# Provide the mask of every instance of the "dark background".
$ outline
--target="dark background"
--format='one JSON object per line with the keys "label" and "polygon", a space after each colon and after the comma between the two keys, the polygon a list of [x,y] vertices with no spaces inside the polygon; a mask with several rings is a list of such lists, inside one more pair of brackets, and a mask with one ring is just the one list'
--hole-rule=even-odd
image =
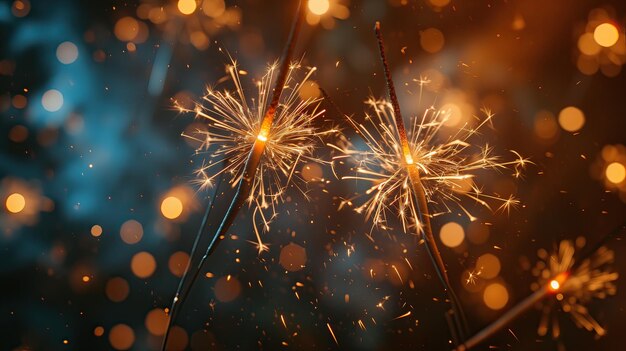
{"label": "dark background", "polygon": [[[179,280],[167,266],[172,253],[189,250],[211,191],[197,192],[190,182],[199,159],[180,133],[195,120],[172,109],[172,98],[198,100],[207,84],[213,85],[223,77],[228,51],[248,73],[246,86],[280,55],[293,13],[294,1],[225,1],[241,14],[241,24],[211,33],[209,47],[200,51],[188,42],[185,22],[176,33],[145,20],[149,35],[131,51],[113,34],[116,21],[125,16],[137,17],[137,1],[31,1],[29,14],[20,18],[12,13],[13,1],[0,1],[0,112],[0,188],[3,204],[7,195],[19,190],[36,209],[16,216],[4,208],[0,218],[0,350],[58,350],[111,349],[111,329],[121,323],[133,329],[133,350],[156,349],[161,340],[145,328],[148,312],[169,306]],[[375,20],[382,21],[390,63],[406,116],[417,113],[414,78],[435,69],[444,77],[442,85],[427,94],[433,102],[455,92],[456,103],[471,106],[465,113],[477,114],[484,105],[496,112],[494,128],[480,136],[505,156],[511,148],[534,161],[522,179],[512,181],[508,174],[485,175],[481,181],[491,189],[512,191],[523,205],[507,214],[493,214],[469,203],[480,224],[488,223],[489,239],[480,245],[466,240],[458,249],[441,248],[474,331],[482,328],[504,311],[490,311],[482,301],[482,288],[494,280],[508,287],[508,308],[531,293],[530,285],[535,279],[520,262],[535,262],[538,248],[552,249],[560,240],[582,236],[592,244],[625,219],[624,195],[602,179],[602,148],[626,142],[625,73],[609,77],[600,72],[588,76],[577,70],[577,41],[593,8],[606,7],[623,34],[626,5],[623,1],[456,1],[438,9],[426,1],[351,0],[349,19],[336,21],[333,29],[305,24],[297,51],[305,64],[319,68],[314,78],[343,112],[361,117],[366,97],[386,94],[372,28]],[[338,210],[340,201],[364,190],[334,178],[329,167],[321,166],[326,182],[309,182],[310,203],[294,190],[265,239],[271,250],[259,256],[247,240],[254,240],[248,212],[245,208],[230,231],[239,238],[226,240],[208,260],[206,270],[214,275],[200,280],[180,317],[179,344],[195,350],[274,349],[450,349],[442,291],[421,245],[411,235],[376,230],[368,240],[370,224],[349,208]],[[624,280],[618,280],[618,295],[592,303],[589,310],[609,332],[602,339],[576,327],[565,314],[560,315],[562,335],[558,340],[535,335],[540,309],[531,310],[482,346],[508,350],[622,350],[626,302]],[[537,113],[545,110],[554,116],[571,104],[585,112],[586,125],[576,134],[558,128],[549,140],[536,136]],[[495,254],[503,266],[497,278],[478,281],[473,292],[464,287],[463,276],[485,252]],[[185,189],[185,208],[178,220],[165,220],[159,209],[162,198],[174,189]],[[278,261],[282,248],[291,243],[304,247],[307,259],[304,269],[288,273]],[[156,272],[144,280],[134,275],[129,262],[139,251],[149,252],[156,261]],[[445,44],[439,52],[429,54],[420,45],[420,32],[433,26],[444,34]],[[217,279],[230,275],[240,283],[241,290],[230,303],[215,298]],[[143,240],[130,246],[120,239],[120,227],[131,218],[143,225]],[[53,114],[41,108],[41,94],[52,88],[63,91],[64,106]],[[105,294],[107,281],[120,276],[129,284],[129,295],[116,303]],[[59,43],[71,41],[78,47],[79,58],[69,66],[59,62],[55,53]],[[606,244],[616,252],[615,268],[625,275],[623,233]],[[150,92],[147,85],[154,68],[166,73],[162,91]],[[435,230],[453,219],[469,230],[468,219],[452,212],[434,219]],[[326,117],[346,127],[341,115],[328,104]],[[157,61],[159,49],[168,45],[173,52],[168,61]],[[29,131],[24,139],[9,136],[18,124]],[[15,95],[25,95],[28,105],[15,107]],[[89,233],[96,223],[104,229],[98,238]],[[523,17],[523,28],[513,29],[513,22]],[[402,271],[404,280],[400,282],[391,265]],[[327,324],[333,328],[339,346],[330,335]],[[95,327],[103,327],[103,336],[94,335]],[[386,298],[384,310],[375,306]],[[409,310],[412,315],[394,321]]]}

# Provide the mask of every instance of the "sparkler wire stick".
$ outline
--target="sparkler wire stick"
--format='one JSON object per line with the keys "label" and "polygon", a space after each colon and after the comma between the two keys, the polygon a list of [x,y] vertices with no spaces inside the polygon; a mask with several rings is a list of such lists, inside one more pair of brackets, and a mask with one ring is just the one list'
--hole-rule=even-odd
{"label": "sparkler wire stick", "polygon": [[625,229],[626,229],[626,221],[624,221],[610,232],[602,237],[591,249],[584,252],[569,270],[554,277],[546,284],[516,305],[491,324],[477,333],[464,343],[457,348],[456,351],[466,351],[478,345],[499,331],[514,320],[530,309],[538,302],[550,295],[558,292],[560,287],[566,282],[572,272],[603,245],[607,241]]}
{"label": "sparkler wire stick", "polygon": [[[210,242],[207,247],[205,252],[197,266],[192,269],[191,264],[193,257],[191,257],[184,273],[173,301],[166,331],[163,339],[162,350],[166,350],[170,330],[183,303],[186,299],[206,260],[214,251],[224,237],[226,232],[232,224],[239,210],[244,204],[250,193],[253,183],[265,146],[279,102],[281,94],[285,85],[290,64],[304,17],[304,7],[299,0],[297,8],[296,16],[293,22],[283,55],[271,101],[261,123],[261,128],[244,166],[243,176],[237,185],[234,196]],[[207,235],[208,225],[208,219],[212,206],[208,207],[204,218],[194,248],[200,237]],[[184,283],[189,279],[189,284]]]}
{"label": "sparkler wire stick", "polygon": [[417,212],[425,240],[425,244],[427,251],[439,278],[450,300],[459,336],[463,342],[465,331],[468,329],[464,314],[454,290],[451,285],[448,277],[446,268],[433,235],[430,219],[425,191],[420,176],[420,172],[417,166],[414,162],[399,104],[394,85],[386,58],[384,44],[380,26],[380,22],[376,22],[375,31],[378,43],[381,59],[385,74],[388,92],[393,108],[395,125],[400,139],[405,166],[409,173],[409,177],[418,208]]}

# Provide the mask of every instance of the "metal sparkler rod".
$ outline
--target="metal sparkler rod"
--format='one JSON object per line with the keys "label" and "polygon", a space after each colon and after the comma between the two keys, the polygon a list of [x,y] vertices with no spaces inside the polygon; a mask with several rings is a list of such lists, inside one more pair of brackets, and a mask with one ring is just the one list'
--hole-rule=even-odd
{"label": "metal sparkler rod", "polygon": [[446,268],[434,237],[432,230],[425,191],[420,176],[419,170],[414,162],[399,104],[393,81],[386,58],[384,44],[380,26],[380,22],[376,22],[375,31],[386,79],[387,87],[394,113],[394,119],[401,143],[405,166],[407,168],[417,202],[419,221],[423,226],[423,230],[427,251],[439,278],[450,300],[459,334],[460,338],[463,340],[468,328],[464,314],[459,301],[451,285],[448,277]]}
{"label": "metal sparkler rod", "polygon": [[478,345],[497,332],[531,308],[539,301],[548,295],[552,291],[549,284],[547,284],[529,296],[527,297],[518,304],[504,314],[494,322],[473,336],[464,343],[456,348],[456,351],[466,351]]}
{"label": "metal sparkler rod", "polygon": [[[161,350],[165,351],[171,329],[183,303],[186,299],[202,268],[208,256],[212,254],[234,221],[238,212],[245,202],[250,193],[252,186],[269,134],[279,102],[281,94],[285,85],[290,64],[304,17],[304,7],[301,0],[299,0],[295,19],[292,25],[285,49],[283,53],[278,75],[273,92],[272,99],[261,122],[261,128],[248,157],[245,164],[242,178],[237,185],[235,194],[218,228],[213,235],[205,253],[196,267],[191,271],[191,259],[193,258],[198,240],[194,244],[189,262],[181,280],[179,287],[172,304],[170,315]],[[207,236],[208,224],[208,219],[212,206],[208,206],[200,230],[199,237]]]}

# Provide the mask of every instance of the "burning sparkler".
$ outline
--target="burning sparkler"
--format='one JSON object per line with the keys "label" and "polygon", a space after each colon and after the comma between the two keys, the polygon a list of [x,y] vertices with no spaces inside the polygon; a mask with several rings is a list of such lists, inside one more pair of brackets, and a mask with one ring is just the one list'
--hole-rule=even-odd
{"label": "burning sparkler", "polygon": [[[559,305],[562,311],[569,314],[577,326],[596,333],[601,336],[606,333],[605,329],[591,316],[586,306],[593,298],[602,299],[617,292],[615,282],[618,278],[618,273],[614,271],[611,266],[614,260],[614,252],[605,247],[601,247],[593,253],[591,257],[583,261],[580,265],[573,267],[575,262],[574,255],[577,248],[582,248],[581,244],[576,246],[570,241],[564,240],[559,245],[558,250],[549,255],[544,249],[539,251],[540,260],[532,271],[538,278],[538,282],[532,285],[533,290],[538,290],[542,286],[549,285],[553,298],[545,300],[542,308],[543,314],[538,329],[538,335],[545,336],[548,332],[551,325],[553,338],[559,338],[560,330],[555,304]],[[577,244],[581,241],[577,240]]]}
{"label": "burning sparkler", "polygon": [[[202,143],[196,153],[209,155],[203,165],[196,171],[198,178],[195,182],[203,189],[213,186],[218,178],[226,175],[232,187],[237,186],[244,178],[246,165],[250,156],[250,151],[259,145],[263,145],[262,156],[258,162],[257,170],[250,180],[250,188],[246,200],[249,206],[254,208],[254,214],[261,216],[264,230],[268,230],[270,221],[277,215],[275,205],[281,201],[286,188],[297,175],[294,168],[302,161],[319,161],[311,156],[317,139],[335,130],[318,130],[311,123],[325,111],[318,109],[321,99],[315,98],[301,99],[297,93],[315,71],[315,67],[306,69],[304,78],[298,79],[298,73],[303,69],[299,63],[289,64],[280,102],[271,123],[264,119],[278,65],[271,65],[263,78],[257,82],[258,98],[251,100],[251,106],[245,95],[240,78],[241,72],[234,61],[227,68],[236,89],[235,93],[219,91],[209,88],[201,103],[197,104],[193,111],[177,105],[181,112],[194,112],[199,119],[207,121],[209,129],[198,131],[197,135],[183,135]],[[259,253],[266,248],[256,230]]]}
{"label": "burning sparkler", "polygon": [[[519,203],[513,196],[507,198],[486,194],[472,182],[475,171],[487,169],[503,169],[510,167],[515,169],[515,176],[530,162],[514,152],[518,159],[510,162],[500,162],[497,156],[492,155],[492,148],[488,145],[477,148],[478,153],[472,154],[471,150],[476,146],[469,142],[471,137],[477,134],[480,128],[491,121],[492,114],[486,111],[487,116],[477,127],[465,126],[443,143],[438,140],[440,130],[449,116],[448,112],[429,107],[420,118],[414,118],[406,130],[387,63],[379,23],[376,23],[376,33],[391,101],[370,99],[365,103],[374,111],[373,115],[366,115],[366,122],[362,124],[350,117],[346,117],[358,134],[362,136],[367,147],[365,151],[355,150],[348,146],[332,146],[343,154],[335,157],[335,162],[350,157],[358,162],[354,175],[341,178],[370,181],[373,185],[365,192],[372,196],[355,210],[373,219],[373,226],[388,228],[388,217],[398,216],[405,233],[423,234],[428,252],[451,301],[459,330],[465,329],[462,314],[457,298],[450,285],[446,270],[433,235],[430,220],[429,204],[441,206],[450,212],[450,205],[455,204],[473,220],[475,219],[461,203],[462,196],[473,199],[485,207],[492,208],[489,201],[498,201],[500,210],[508,210]],[[471,183],[471,191],[462,190],[463,183]],[[421,79],[420,88],[426,80]]]}
{"label": "burning sparkler", "polygon": [[[304,15],[303,5],[298,1],[298,9],[280,66],[271,66],[267,74],[258,84],[259,99],[248,102],[242,88],[236,63],[228,68],[237,93],[221,92],[210,89],[204,99],[209,106],[198,105],[194,111],[198,117],[208,120],[210,129],[204,135],[203,146],[210,151],[215,146],[209,159],[199,171],[202,183],[208,186],[217,178],[230,177],[228,181],[235,193],[225,213],[219,215],[219,225],[215,231],[210,228],[209,219],[213,205],[208,206],[201,228],[196,238],[187,268],[181,280],[172,304],[171,314],[165,334],[162,349],[166,349],[169,333],[181,305],[185,301],[207,258],[214,250],[232,224],[239,210],[246,202],[255,208],[253,217],[261,214],[265,228],[275,213],[273,206],[278,202],[298,163],[311,155],[313,138],[319,135],[311,125],[312,119],[323,113],[315,108],[319,101],[315,99],[298,100],[298,90],[315,69],[310,69],[300,82],[293,77],[299,65],[290,63]],[[266,249],[255,226],[259,251]],[[262,211],[270,207],[272,216],[266,217]],[[205,253],[198,260],[197,249],[204,249]],[[210,241],[205,245],[201,244],[208,235]],[[225,163],[223,170],[217,170],[218,165]],[[276,80],[272,90],[271,85],[275,74]],[[284,176],[287,181],[279,182]]]}
{"label": "burning sparkler", "polygon": [[576,245],[569,241],[562,241],[556,251],[551,254],[544,250],[540,250],[538,254],[540,260],[533,269],[533,274],[539,278],[531,287],[535,292],[523,300],[492,323],[458,347],[456,351],[464,351],[475,347],[506,326],[541,301],[543,313],[538,329],[538,335],[545,336],[548,332],[550,324],[552,328],[552,337],[557,338],[560,334],[560,328],[554,306],[558,304],[563,312],[568,313],[578,327],[594,332],[598,335],[604,335],[606,331],[590,314],[586,305],[593,299],[603,299],[616,293],[616,281],[619,275],[611,268],[614,258],[614,253],[603,245],[611,238],[626,229],[626,221],[602,238],[595,246],[578,257],[575,257],[576,248],[581,249],[584,245],[584,240],[577,240]]}

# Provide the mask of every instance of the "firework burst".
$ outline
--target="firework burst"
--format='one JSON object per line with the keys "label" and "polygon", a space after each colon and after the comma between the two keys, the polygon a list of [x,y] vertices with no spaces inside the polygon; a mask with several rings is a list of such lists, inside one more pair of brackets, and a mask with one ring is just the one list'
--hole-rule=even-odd
{"label": "firework burst", "polygon": [[604,247],[595,250],[592,255],[575,266],[575,251],[584,245],[584,241],[581,237],[576,243],[566,240],[560,242],[557,250],[550,254],[545,250],[539,250],[538,255],[540,259],[533,270],[533,274],[538,277],[538,281],[530,287],[534,290],[539,290],[543,286],[549,285],[553,298],[543,300],[542,308],[543,312],[538,329],[538,335],[545,336],[551,328],[553,338],[559,338],[560,330],[557,311],[560,310],[570,315],[577,327],[592,331],[599,335],[604,335],[606,331],[591,315],[586,305],[594,299],[603,299],[616,293],[616,287],[615,283],[618,278],[618,273],[613,270],[611,266],[614,260],[614,252]]}
{"label": "firework burst", "polygon": [[[246,98],[240,77],[245,72],[238,69],[235,61],[226,68],[235,87],[235,91],[219,91],[209,88],[202,100],[192,111],[177,105],[181,112],[194,112],[198,118],[207,122],[207,130],[199,130],[193,135],[183,135],[201,142],[197,153],[206,156],[201,167],[196,171],[197,177],[195,181],[201,189],[211,187],[219,177],[226,175],[229,183],[234,187],[242,181],[247,161],[256,143],[262,142],[265,146],[256,171],[252,179],[249,193],[246,200],[249,206],[254,208],[254,214],[260,216],[265,230],[269,229],[269,224],[276,214],[276,204],[282,201],[285,189],[292,184],[306,194],[292,178],[299,177],[296,168],[302,161],[321,161],[312,157],[315,143],[325,134],[331,133],[335,130],[320,130],[314,127],[313,122],[325,112],[319,108],[320,98],[300,98],[299,93],[300,89],[314,72],[316,68],[303,68],[298,62],[289,65],[285,82],[271,127],[263,125],[277,69],[277,64],[269,66],[266,74],[256,82],[258,97],[251,99]],[[257,244],[260,251],[267,247],[261,242],[257,229]]]}

